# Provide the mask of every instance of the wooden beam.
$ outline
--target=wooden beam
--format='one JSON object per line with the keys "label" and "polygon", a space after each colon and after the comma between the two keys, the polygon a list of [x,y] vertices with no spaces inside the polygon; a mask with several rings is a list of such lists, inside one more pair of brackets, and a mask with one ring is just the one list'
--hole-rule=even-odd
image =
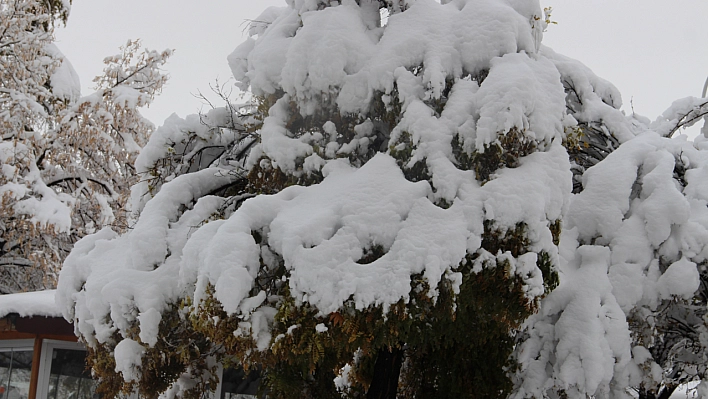
{"label": "wooden beam", "polygon": [[34,343],[34,348],[33,353],[31,373],[29,394],[28,395],[28,399],[36,399],[38,380],[40,369],[40,364],[42,343],[43,339],[40,337],[36,337]]}
{"label": "wooden beam", "polygon": [[48,339],[60,341],[73,342],[78,342],[78,338],[75,336],[58,335],[52,334],[40,334],[36,336],[38,337],[44,340],[44,339]]}
{"label": "wooden beam", "polygon": [[9,340],[30,339],[35,339],[37,336],[37,334],[20,332],[14,331],[0,331],[0,346],[2,346],[2,340]]}

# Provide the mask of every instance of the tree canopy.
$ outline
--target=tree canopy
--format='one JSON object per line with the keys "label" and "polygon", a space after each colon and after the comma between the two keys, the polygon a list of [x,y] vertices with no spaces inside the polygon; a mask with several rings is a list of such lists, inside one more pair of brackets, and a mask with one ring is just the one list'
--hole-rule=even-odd
{"label": "tree canopy", "polygon": [[139,52],[139,42],[128,42],[121,54],[106,58],[104,74],[96,78],[97,92],[81,98],[78,77],[69,62],[54,44],[53,30],[55,23],[66,20],[69,10],[68,1],[0,0],[0,6],[0,146],[0,254],[1,293],[54,287],[62,263],[76,240],[109,225],[118,231],[124,231],[127,225],[124,210],[131,185],[137,181],[132,164],[153,126],[138,113],[138,107],[148,105],[167,79],[159,69],[171,52]]}
{"label": "tree canopy", "polygon": [[261,372],[270,398],[418,398],[667,397],[678,384],[706,378],[706,257],[708,253],[708,146],[705,136],[689,142],[676,129],[698,122],[708,113],[708,99],[687,98],[676,102],[656,120],[622,113],[618,89],[580,64],[541,44],[550,16],[535,0],[364,1],[290,0],[285,7],[269,8],[249,25],[249,38],[227,58],[238,86],[254,95],[250,104],[232,104],[183,119],[173,115],[153,133],[134,164],[142,180],[132,187],[133,228],[124,234],[107,227],[77,242],[62,269],[57,300],[90,348],[90,362],[106,395],[137,390],[145,396],[194,397],[215,387],[219,363]]}

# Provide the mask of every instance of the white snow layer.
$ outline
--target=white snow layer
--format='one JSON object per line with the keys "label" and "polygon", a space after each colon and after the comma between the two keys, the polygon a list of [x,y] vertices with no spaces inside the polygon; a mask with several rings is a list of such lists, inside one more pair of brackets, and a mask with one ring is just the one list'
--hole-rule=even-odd
{"label": "white snow layer", "polygon": [[[637,309],[657,310],[662,300],[692,299],[700,284],[697,263],[705,262],[708,255],[708,194],[705,188],[708,177],[708,152],[699,150],[702,142],[692,143],[681,138],[668,139],[648,131],[622,145],[604,160],[584,174],[584,190],[573,198],[569,212],[564,220],[564,230],[561,240],[561,285],[542,301],[542,311],[527,322],[530,337],[522,344],[518,353],[521,369],[516,397],[538,397],[549,388],[563,389],[573,397],[595,396],[630,398],[624,387],[661,382],[661,370],[646,349],[632,344],[628,318]],[[685,188],[673,177],[677,161],[686,167]],[[662,274],[656,254],[669,264]]]}
{"label": "white snow layer", "polygon": [[1,141],[0,146],[0,171],[9,182],[0,186],[0,195],[8,195],[17,201],[13,207],[14,212],[20,215],[30,215],[30,220],[43,227],[52,226],[56,232],[68,232],[71,227],[71,208],[76,200],[66,193],[58,193],[46,185],[42,177],[41,172],[34,162],[28,162],[26,172],[20,176],[16,176],[16,166],[12,165],[14,158],[20,158],[24,156],[30,157],[30,150],[24,143],[11,141]]}
{"label": "white snow layer", "polygon": [[56,304],[55,299],[56,290],[40,291],[0,295],[0,318],[6,316],[11,313],[16,313],[23,317],[41,316],[52,317],[61,317],[62,312]]}
{"label": "white snow layer", "polygon": [[127,338],[120,341],[116,346],[114,352],[114,356],[116,364],[115,371],[121,373],[126,381],[134,381],[138,380],[140,375],[139,370],[141,363],[141,357],[145,350],[141,344],[131,339]]}
{"label": "white snow layer", "polygon": [[[345,0],[340,5],[317,10],[317,1],[289,0],[287,7],[268,9],[249,27],[251,37],[227,58],[240,87],[259,95],[285,93],[270,109],[250,158],[251,167],[265,154],[273,166],[293,175],[319,171],[325,178],[319,185],[289,187],[274,195],[261,195],[247,200],[225,220],[206,222],[225,201],[207,194],[230,178],[228,165],[205,165],[197,172],[170,175],[152,198],[146,182],[133,188],[133,210],[141,213],[134,229],[121,237],[105,229],[78,242],[61,271],[57,303],[90,344],[109,341],[116,331],[124,335],[137,321],[142,342],[121,340],[119,369],[129,380],[140,361],[141,345],[154,345],[161,312],[187,295],[199,305],[210,285],[227,313],[243,319],[238,334],[252,335],[261,351],[271,344],[270,328],[275,312],[264,292],[253,293],[253,284],[262,262],[269,268],[276,254],[284,260],[291,294],[298,303],[309,303],[325,314],[347,307],[387,306],[409,298],[411,274],[423,273],[435,298],[437,284],[445,278],[457,287],[462,280],[456,269],[466,254],[510,260],[512,271],[523,278],[529,298],[545,294],[535,254],[545,251],[560,274],[560,286],[542,301],[541,312],[526,321],[527,339],[519,345],[516,397],[543,397],[549,390],[562,389],[572,397],[626,397],[624,389],[660,372],[646,349],[632,344],[626,314],[637,306],[655,308],[662,299],[691,297],[699,282],[696,266],[708,256],[708,166],[704,143],[661,137],[681,109],[703,106],[692,99],[676,105],[657,122],[661,135],[649,130],[648,124],[620,112],[621,99],[616,89],[583,66],[540,45],[544,24],[538,0],[417,0],[405,11],[394,12],[382,28],[376,2]],[[337,105],[340,111],[366,115],[374,94],[389,102],[395,90],[402,107],[401,120],[390,133],[392,143],[409,134],[413,149],[410,164],[425,161],[433,181],[409,182],[391,155],[381,152],[359,168],[336,156],[367,148],[374,123],[369,119],[355,128],[355,141],[341,145],[332,139],[319,154],[313,144],[318,138],[337,135],[333,122],[300,136],[286,129],[293,101],[304,116],[314,114],[325,100]],[[597,120],[623,145],[583,175],[583,193],[573,196],[569,157],[561,142],[566,128]],[[458,136],[465,152],[483,151],[511,129],[521,132],[539,150],[521,158],[519,167],[498,169],[484,185],[477,181],[474,172],[457,169],[452,142]],[[206,143],[220,140],[193,116],[184,120],[172,116],[152,137],[135,165],[140,173],[150,170],[192,131]],[[480,248],[485,219],[502,231],[523,222],[527,225],[531,251],[514,260],[509,253],[490,254]],[[582,108],[573,115],[567,114],[564,83],[572,85]],[[559,248],[554,244],[548,225],[561,218],[563,231]],[[449,82],[453,83],[441,114],[428,104],[441,97]],[[369,264],[356,263],[374,246],[385,254]],[[672,177],[678,161],[686,168],[685,187]],[[662,275],[655,253],[671,263]],[[451,206],[444,209],[434,204],[441,199]]]}
{"label": "white snow layer", "polygon": [[54,59],[60,60],[60,64],[54,70],[50,80],[50,84],[52,89],[52,93],[59,98],[67,100],[71,102],[77,100],[81,94],[81,86],[79,77],[72,65],[55,44],[51,43],[45,47],[45,51]]}

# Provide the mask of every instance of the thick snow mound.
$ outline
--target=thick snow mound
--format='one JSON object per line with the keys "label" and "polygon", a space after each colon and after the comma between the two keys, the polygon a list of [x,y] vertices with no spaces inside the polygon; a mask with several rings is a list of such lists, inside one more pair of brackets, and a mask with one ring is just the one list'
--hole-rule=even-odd
{"label": "thick snow mound", "polygon": [[[252,231],[267,232],[268,246],[284,258],[285,267],[291,271],[290,285],[291,293],[296,299],[313,304],[324,314],[336,311],[351,297],[356,308],[362,309],[374,305],[388,305],[407,298],[410,290],[410,275],[425,271],[431,287],[436,287],[450,265],[457,265],[466,254],[467,230],[461,205],[446,210],[436,207],[426,198],[431,190],[426,182],[411,183],[407,181],[393,159],[380,153],[360,169],[343,168],[330,173],[321,184],[308,187],[293,186],[273,196],[262,196],[248,200],[214,232],[206,248],[194,248],[200,253],[193,255],[185,250],[185,258],[195,261],[182,264],[186,268],[196,268],[198,277],[196,299],[201,298],[207,281],[216,287],[215,294],[228,313],[234,313],[248,294],[259,267],[260,248],[251,235]],[[369,264],[356,263],[364,257],[364,251],[381,247],[386,254]]]}

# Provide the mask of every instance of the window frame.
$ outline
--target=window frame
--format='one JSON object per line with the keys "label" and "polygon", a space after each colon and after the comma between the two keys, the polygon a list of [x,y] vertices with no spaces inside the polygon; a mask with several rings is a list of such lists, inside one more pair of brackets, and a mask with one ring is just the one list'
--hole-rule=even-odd
{"label": "window frame", "polygon": [[0,352],[6,352],[7,350],[14,351],[28,351],[32,353],[32,365],[30,371],[30,382],[29,392],[31,397],[32,389],[33,376],[36,365],[36,354],[35,339],[31,338],[18,338],[16,339],[12,339],[0,340]]}
{"label": "window frame", "polygon": [[[217,388],[213,391],[214,397],[209,399],[220,399],[222,396],[224,373],[226,369],[223,364],[224,363],[219,362],[218,364],[218,368],[217,373],[219,377],[219,382],[218,380]],[[256,396],[257,399],[260,397]]]}
{"label": "window frame", "polygon": [[213,392],[213,398],[211,399],[220,399],[221,395],[222,388],[222,384],[224,372],[224,367],[222,363],[218,361],[218,367],[217,371],[218,379],[218,383],[216,388]]}
{"label": "window frame", "polygon": [[49,393],[49,386],[52,361],[52,354],[54,349],[77,350],[86,353],[86,346],[79,342],[66,341],[49,339],[44,339],[42,342],[37,383],[36,398],[47,398]]}
{"label": "window frame", "polygon": [[16,339],[0,340],[0,351],[5,348],[9,348],[13,350],[26,349],[34,352],[34,341],[36,340],[29,338],[31,339]]}
{"label": "window frame", "polygon": [[[38,375],[36,385],[36,399],[48,398],[53,349],[75,350],[87,353],[86,346],[82,343],[78,342],[50,339],[43,339],[41,344],[38,368]],[[18,339],[16,340],[3,340],[0,344],[0,348],[11,348],[14,350],[18,348],[32,350],[34,351],[34,340],[30,339]],[[220,399],[223,387],[222,384],[225,369],[222,363],[219,361],[217,372],[219,379],[216,389],[212,393],[213,397],[210,399]],[[137,398],[137,395],[133,394],[128,398]]]}

